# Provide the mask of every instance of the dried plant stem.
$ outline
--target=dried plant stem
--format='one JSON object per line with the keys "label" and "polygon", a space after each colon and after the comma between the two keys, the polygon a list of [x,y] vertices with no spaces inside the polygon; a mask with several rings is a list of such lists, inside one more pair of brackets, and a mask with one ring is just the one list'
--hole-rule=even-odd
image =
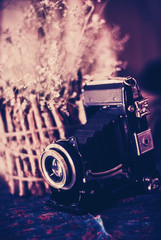
{"label": "dried plant stem", "polygon": [[3,151],[5,152],[6,158],[6,169],[7,167],[6,172],[7,174],[5,176],[6,180],[8,183],[10,190],[11,194],[14,194],[15,192],[15,188],[14,181],[12,177],[13,173],[13,163],[12,158],[10,154],[7,150],[8,146],[8,144],[7,140],[5,136],[5,131],[4,122],[2,118],[2,114],[0,112],[0,133],[1,139],[3,146]]}
{"label": "dried plant stem", "polygon": [[30,98],[32,110],[33,110],[35,121],[37,125],[38,131],[39,129],[39,133],[40,141],[43,142],[44,140],[44,131],[43,133],[42,128],[43,124],[42,119],[40,115],[40,112],[38,108],[37,100],[35,95],[31,94]]}
{"label": "dried plant stem", "polygon": [[[36,161],[35,157],[38,157],[39,159],[39,155],[40,153],[37,154],[37,156],[34,156],[32,151],[31,148],[31,144],[28,137],[30,136],[26,136],[26,146],[25,146],[27,151],[30,156],[30,162],[29,160],[26,164],[25,159],[23,159],[24,173],[28,178],[33,177],[31,176],[36,176],[36,171],[38,171],[37,167],[36,166],[35,159]],[[18,104],[17,102],[19,109],[19,115],[18,117],[20,118],[22,130],[25,131],[26,129],[26,125],[24,119],[24,113],[21,107],[20,99],[18,99]],[[29,180],[28,184],[28,188],[31,192],[32,193],[34,186],[34,182],[30,182]],[[36,187],[38,191],[40,191],[41,187],[39,183],[40,182],[36,182]],[[30,174],[29,168],[31,168],[31,172]],[[37,195],[42,195],[40,194],[39,194]],[[27,165],[28,162],[28,167]],[[21,145],[20,146],[21,148]]]}
{"label": "dried plant stem", "polygon": [[75,104],[78,106],[78,118],[81,124],[85,124],[87,121],[87,119],[84,107],[82,100],[81,98],[78,102],[77,100]]}
{"label": "dried plant stem", "polygon": [[11,110],[12,108],[8,106],[7,105],[5,109],[6,115],[7,124],[8,132],[13,132],[14,130],[13,124],[12,121],[11,117],[10,113],[11,115]]}
{"label": "dried plant stem", "polygon": [[55,121],[56,125],[58,128],[60,138],[65,138],[65,129],[60,117],[60,114],[59,116],[58,112],[53,104],[50,104],[50,109]]}
{"label": "dried plant stem", "polygon": [[94,5],[92,5],[90,11],[87,16],[86,16],[84,25],[80,34],[80,37],[78,42],[76,51],[78,51],[79,47],[84,35],[85,31],[87,28],[88,23],[90,18],[91,17],[94,10]]}
{"label": "dried plant stem", "polygon": [[47,133],[48,133],[49,137],[49,141],[51,142],[56,140],[56,136],[54,136],[54,129],[52,129],[53,125],[53,122],[50,115],[49,114],[48,110],[45,108],[44,109],[43,113],[42,111],[42,116],[44,119],[45,124],[47,129],[49,129]]}
{"label": "dried plant stem", "polygon": [[24,181],[22,179],[24,176],[20,163],[20,161],[21,161],[19,157],[16,157],[15,161],[17,169],[17,173],[19,177],[19,182],[18,180],[19,188],[19,196],[23,196],[25,194]]}
{"label": "dried plant stem", "polygon": [[[88,23],[89,20],[94,10],[94,6],[95,5],[91,4],[91,8],[88,14],[85,18],[85,21],[83,27],[82,26],[82,30],[78,24],[77,28],[77,32],[75,33],[73,33],[73,35],[75,34],[74,44],[74,48],[72,48],[72,51],[68,57],[70,60],[70,64],[68,67],[70,72],[72,73],[75,67],[76,62],[76,58],[77,60],[81,60],[78,58],[79,52],[79,48],[83,38],[85,30],[86,30]],[[66,32],[69,32],[69,37],[67,33],[67,37],[66,42],[68,42],[69,41],[70,33],[71,35],[70,31],[72,28],[72,26],[76,24],[75,23],[74,20],[77,21],[79,20],[77,18],[80,17],[79,15],[81,12],[82,7],[82,3],[81,2],[77,0],[76,0],[73,5],[73,1],[71,0],[69,0],[68,5],[70,6],[68,6],[70,10],[68,15],[67,17],[66,26],[65,25]],[[78,16],[76,17],[76,19],[73,19],[73,15],[70,12],[75,11],[76,11],[76,8],[79,8],[77,9],[78,13]],[[69,49],[66,50],[69,51]],[[71,25],[72,23],[73,25]]]}
{"label": "dried plant stem", "polygon": [[[19,188],[19,195],[22,196],[25,194],[25,184],[23,180],[22,180],[25,176],[24,167],[24,163],[20,156],[19,157],[17,156],[15,160],[15,162],[17,170],[17,174],[19,177],[19,182],[18,180]],[[20,100],[17,96],[17,98],[15,104],[15,108],[17,108],[16,117],[20,120],[19,124],[20,125],[15,127],[17,127],[16,129],[19,133],[19,129],[21,129],[23,131],[26,129],[23,126],[23,121],[24,117],[22,115],[22,110]],[[18,147],[17,145],[18,152],[21,152],[21,147],[22,149],[21,142],[21,138],[22,136],[18,134],[16,137],[17,139],[17,143]],[[26,172],[27,177],[28,176],[28,172]]]}

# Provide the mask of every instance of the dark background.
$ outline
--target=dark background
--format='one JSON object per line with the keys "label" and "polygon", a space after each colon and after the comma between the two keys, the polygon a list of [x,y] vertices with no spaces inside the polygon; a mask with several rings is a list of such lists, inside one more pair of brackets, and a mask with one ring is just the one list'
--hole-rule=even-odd
{"label": "dark background", "polygon": [[126,69],[120,74],[125,75],[130,75],[134,77],[139,78],[140,74],[147,65],[148,64],[155,60],[161,60],[161,1],[159,0],[112,0],[108,2],[105,11],[105,16],[107,21],[112,25],[116,25],[120,26],[120,36],[122,37],[127,33],[130,37],[128,41],[125,45],[124,51],[120,54],[120,59],[127,61],[128,64]]}

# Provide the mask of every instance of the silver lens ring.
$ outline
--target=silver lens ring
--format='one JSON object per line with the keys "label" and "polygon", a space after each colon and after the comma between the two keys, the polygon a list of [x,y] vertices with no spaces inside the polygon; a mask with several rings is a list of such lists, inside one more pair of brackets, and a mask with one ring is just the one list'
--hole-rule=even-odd
{"label": "silver lens ring", "polygon": [[48,183],[53,187],[58,189],[63,188],[66,183],[69,176],[68,168],[66,163],[64,159],[61,154],[60,154],[56,151],[52,149],[49,149],[43,153],[41,160],[41,166],[43,174]]}
{"label": "silver lens ring", "polygon": [[[68,190],[72,188],[74,185],[76,181],[76,171],[75,166],[71,157],[69,154],[63,147],[56,143],[54,143],[47,146],[41,158],[41,167],[43,174],[45,178],[49,184],[51,186],[58,189]],[[60,183],[59,184],[54,182],[49,175],[46,169],[45,162],[46,157],[50,155],[49,154],[51,155],[51,150],[55,155],[55,152],[59,154],[61,159],[59,162],[63,171],[64,178],[62,182]],[[67,164],[64,159],[60,152],[62,152],[66,157],[70,166],[71,170],[71,180],[68,182],[69,173]],[[58,149],[59,153],[57,151]]]}

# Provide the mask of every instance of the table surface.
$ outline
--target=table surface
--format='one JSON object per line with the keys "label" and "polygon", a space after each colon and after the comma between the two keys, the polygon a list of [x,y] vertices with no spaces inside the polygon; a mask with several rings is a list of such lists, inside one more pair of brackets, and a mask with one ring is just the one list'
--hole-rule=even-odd
{"label": "table surface", "polygon": [[82,240],[91,239],[104,239],[127,240],[161,240],[161,191],[153,194],[143,194],[125,197],[112,202],[104,209],[95,215],[89,214],[81,215],[81,216],[52,209],[44,204],[48,200],[49,196],[33,198],[34,197],[27,198],[14,196],[9,193],[7,185],[1,179],[0,210],[0,240],[15,239],[30,239],[34,240],[41,239],[84,239]]}

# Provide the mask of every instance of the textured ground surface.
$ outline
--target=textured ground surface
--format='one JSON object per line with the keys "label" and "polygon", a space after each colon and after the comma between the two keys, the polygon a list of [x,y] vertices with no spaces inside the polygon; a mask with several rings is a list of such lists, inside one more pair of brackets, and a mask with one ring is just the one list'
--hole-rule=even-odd
{"label": "textured ground surface", "polygon": [[77,216],[73,214],[51,210],[50,207],[43,205],[48,200],[48,196],[41,198],[21,198],[10,195],[6,186],[1,182],[0,207],[0,240],[15,239],[17,240],[22,239],[38,240],[39,239],[56,239],[60,240],[67,239],[81,239],[85,240],[92,239],[136,240],[161,240],[161,193],[142,195],[124,198],[110,204],[110,206],[101,212],[100,215],[94,216],[92,214],[88,214],[81,216]]}
{"label": "textured ground surface", "polygon": [[114,240],[161,240],[161,191],[160,193],[143,195],[132,197],[127,198],[120,201],[112,207],[104,211],[101,215],[105,227],[109,230],[108,232],[112,235]]}

